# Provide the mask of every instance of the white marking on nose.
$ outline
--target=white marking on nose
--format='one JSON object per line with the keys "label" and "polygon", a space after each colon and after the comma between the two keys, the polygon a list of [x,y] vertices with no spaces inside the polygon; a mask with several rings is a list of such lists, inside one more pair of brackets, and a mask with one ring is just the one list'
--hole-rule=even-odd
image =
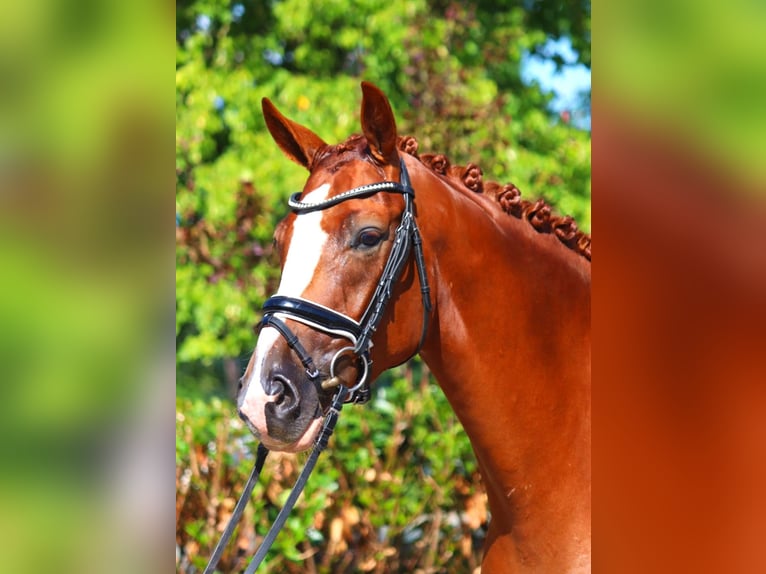
{"label": "white marking on nose", "polygon": [[[309,285],[312,279],[328,236],[321,228],[322,211],[298,215],[293,226],[293,233],[277,294],[288,296],[300,297]],[[241,410],[250,420],[263,437],[267,434],[264,411],[265,404],[274,400],[276,397],[265,393],[262,383],[267,367],[267,360],[274,344],[282,337],[276,329],[267,326],[262,329],[254,352],[255,356],[254,365],[245,395],[242,399]],[[305,196],[302,201],[317,202],[326,199],[330,188],[330,184],[323,184]]]}
{"label": "white marking on nose", "polygon": [[279,332],[272,327],[267,326],[261,330],[255,350],[254,368],[251,372],[249,380],[245,381],[246,394],[240,399],[240,409],[253,425],[259,438],[268,433],[265,419],[265,407],[266,403],[276,400],[275,396],[267,395],[261,383],[263,379],[266,362],[269,352],[280,336]]}
{"label": "white marking on nose", "polygon": [[[263,389],[260,383],[263,379],[266,364],[266,360],[270,351],[276,342],[280,337],[280,333],[273,327],[267,326],[261,329],[254,353],[256,357],[254,368],[251,375],[251,381],[258,384],[248,386],[248,396],[253,386],[258,386],[258,393],[263,393]],[[248,400],[246,395],[245,400]]]}
{"label": "white marking on nose", "polygon": [[[323,211],[317,211],[299,215],[294,221],[292,238],[285,262],[277,294],[286,296],[297,297],[302,296],[312,279],[328,237],[321,227]],[[330,188],[330,184],[323,184],[305,196],[302,201],[307,202],[319,202],[326,199]]]}

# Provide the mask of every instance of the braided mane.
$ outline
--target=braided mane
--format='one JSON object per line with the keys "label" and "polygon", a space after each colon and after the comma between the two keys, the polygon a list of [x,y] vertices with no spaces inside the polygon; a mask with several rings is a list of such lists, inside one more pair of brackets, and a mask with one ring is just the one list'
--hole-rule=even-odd
{"label": "braided mane", "polygon": [[[539,233],[553,233],[565,246],[591,261],[591,237],[579,229],[571,216],[561,216],[553,213],[550,206],[541,199],[533,201],[522,199],[519,189],[512,183],[502,184],[495,182],[484,182],[482,170],[478,165],[470,163],[466,166],[452,165],[449,159],[441,154],[418,154],[418,142],[413,136],[403,136],[398,138],[398,146],[400,150],[414,157],[437,174],[447,177],[471,191],[493,198],[503,211],[517,218],[525,220]],[[359,152],[359,146],[367,144],[363,135],[353,135],[343,143],[328,146],[320,152],[315,161],[319,162],[328,157],[347,152]],[[344,162],[335,163],[330,169],[337,170]]]}
{"label": "braided mane", "polygon": [[520,219],[524,219],[539,233],[553,233],[564,245],[591,261],[591,236],[578,229],[573,217],[557,215],[551,212],[551,207],[541,199],[534,201],[522,199],[519,189],[512,183],[502,184],[495,182],[484,182],[481,167],[470,162],[467,166],[452,165],[448,158],[441,154],[418,154],[418,141],[412,136],[398,137],[398,146],[400,150],[416,158],[436,173],[449,178],[470,190],[495,199],[503,211]]}

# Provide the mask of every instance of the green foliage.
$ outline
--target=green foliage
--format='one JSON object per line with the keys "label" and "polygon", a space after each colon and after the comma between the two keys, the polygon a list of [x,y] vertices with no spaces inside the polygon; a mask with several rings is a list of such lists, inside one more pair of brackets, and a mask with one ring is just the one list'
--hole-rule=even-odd
{"label": "green foliage", "polygon": [[[303,186],[307,173],[284,157],[267,133],[261,113],[261,98],[269,97],[289,116],[334,144],[359,130],[360,79],[380,86],[392,101],[400,133],[416,136],[422,153],[445,153],[454,164],[479,163],[487,180],[516,183],[526,198],[542,197],[590,231],[590,135],[546,111],[551,96],[521,82],[520,63],[525,52],[539,52],[547,39],[569,36],[581,62],[590,66],[590,4],[586,2],[524,2],[520,0],[463,3],[441,0],[274,1],[184,0],[176,3],[176,218],[176,334],[179,389],[177,435],[178,500],[177,537],[181,548],[198,568],[205,561],[231,502],[242,489],[252,457],[253,440],[235,417],[232,403],[218,399],[225,378],[231,393],[242,364],[252,351],[259,308],[276,287],[278,271],[270,239],[276,224],[286,213],[286,197]],[[321,571],[412,571],[442,563],[453,552],[448,571],[465,572],[475,567],[483,519],[465,520],[482,496],[469,443],[439,390],[430,384],[411,385],[421,370],[417,363],[378,383],[372,409],[348,408],[342,418],[331,453],[324,458],[274,550],[272,572],[306,572],[305,559]],[[295,477],[302,458],[274,457],[259,487],[238,540],[244,554],[252,552],[252,528],[263,534]],[[236,553],[232,549],[225,564],[233,568]]]}

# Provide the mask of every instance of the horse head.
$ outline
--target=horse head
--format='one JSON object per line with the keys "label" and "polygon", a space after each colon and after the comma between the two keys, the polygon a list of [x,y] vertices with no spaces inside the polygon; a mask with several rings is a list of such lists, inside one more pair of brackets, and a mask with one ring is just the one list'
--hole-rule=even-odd
{"label": "horse head", "polygon": [[[302,193],[290,197],[291,213],[276,226],[275,241],[282,272],[277,294],[266,302],[259,339],[244,376],[238,403],[239,415],[268,449],[295,452],[311,447],[338,386],[344,384],[358,401],[369,382],[386,369],[403,362],[417,351],[425,333],[420,313],[421,296],[409,250],[417,234],[408,176],[399,156],[394,115],[385,94],[370,84],[362,83],[361,134],[332,147],[312,131],[283,116],[267,98],[262,101],[264,117],[273,139],[287,156],[310,172]],[[421,286],[426,285],[425,270],[421,263]]]}

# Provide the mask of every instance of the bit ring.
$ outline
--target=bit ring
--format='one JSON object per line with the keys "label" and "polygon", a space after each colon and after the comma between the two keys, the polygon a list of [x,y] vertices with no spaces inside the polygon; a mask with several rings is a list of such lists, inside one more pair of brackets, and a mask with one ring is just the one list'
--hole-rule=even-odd
{"label": "bit ring", "polygon": [[[355,348],[352,346],[346,346],[337,351],[330,363],[330,378],[322,384],[322,389],[336,387],[343,380],[335,374],[335,365],[337,361],[345,352],[350,351],[354,352]],[[364,369],[361,377],[354,386],[349,389],[349,395],[360,389],[366,381],[369,373],[369,363],[364,356],[356,356],[362,362]]]}

